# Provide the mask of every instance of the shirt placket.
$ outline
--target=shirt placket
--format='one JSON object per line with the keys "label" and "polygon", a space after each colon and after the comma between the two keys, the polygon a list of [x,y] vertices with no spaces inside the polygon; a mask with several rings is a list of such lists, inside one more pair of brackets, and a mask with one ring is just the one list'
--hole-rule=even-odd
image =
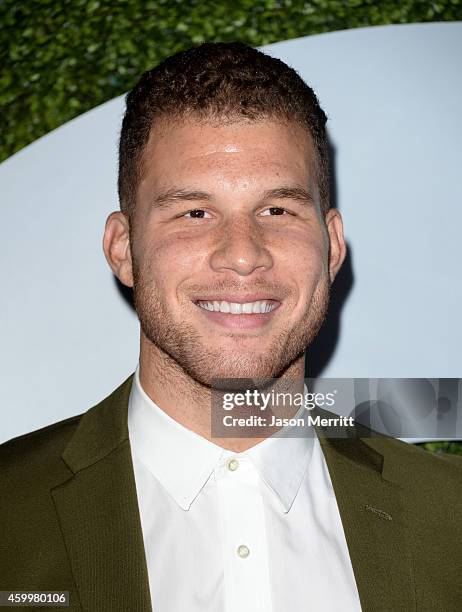
{"label": "shirt placket", "polygon": [[271,612],[272,608],[268,552],[265,528],[265,517],[258,473],[248,457],[240,457],[226,453],[215,470],[221,527],[224,574],[224,612]]}

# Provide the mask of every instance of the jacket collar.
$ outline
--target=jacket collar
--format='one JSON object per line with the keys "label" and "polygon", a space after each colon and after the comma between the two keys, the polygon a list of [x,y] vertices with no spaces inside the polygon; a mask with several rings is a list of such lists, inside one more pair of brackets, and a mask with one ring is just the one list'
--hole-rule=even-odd
{"label": "jacket collar", "polygon": [[127,413],[129,396],[133,377],[133,373],[104,400],[90,409],[83,415],[75,432],[63,453],[62,458],[71,470],[76,473],[94,464],[128,441]]}

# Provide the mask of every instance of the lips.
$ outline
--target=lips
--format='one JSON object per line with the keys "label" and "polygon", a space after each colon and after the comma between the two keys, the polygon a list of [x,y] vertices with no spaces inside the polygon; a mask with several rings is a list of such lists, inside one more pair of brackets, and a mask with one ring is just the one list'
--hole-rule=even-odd
{"label": "lips", "polygon": [[252,299],[232,296],[231,300],[227,295],[228,299],[213,299],[210,297],[205,297],[193,302],[208,320],[208,321],[230,329],[238,330],[255,329],[267,325],[272,318],[275,312],[280,307],[281,302],[272,298]]}

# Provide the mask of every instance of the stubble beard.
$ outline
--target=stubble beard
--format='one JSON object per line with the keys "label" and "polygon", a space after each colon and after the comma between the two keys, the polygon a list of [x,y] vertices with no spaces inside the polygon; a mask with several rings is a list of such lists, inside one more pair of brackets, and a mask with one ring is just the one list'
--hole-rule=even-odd
{"label": "stubble beard", "polygon": [[206,337],[198,332],[194,326],[184,321],[175,320],[165,303],[158,297],[159,293],[154,286],[143,279],[138,266],[134,265],[133,270],[134,284],[133,288],[134,306],[138,316],[143,333],[151,343],[165,355],[170,367],[175,364],[196,382],[206,387],[214,387],[216,379],[259,378],[264,379],[281,377],[295,361],[301,357],[317,334],[325,318],[328,309],[330,293],[330,283],[327,275],[322,278],[315,290],[302,318],[295,326],[289,325],[282,327],[272,341],[268,349],[260,352],[255,347],[255,341],[251,339],[252,349],[247,348],[249,338],[231,333],[225,335],[233,338],[235,349],[211,349]]}

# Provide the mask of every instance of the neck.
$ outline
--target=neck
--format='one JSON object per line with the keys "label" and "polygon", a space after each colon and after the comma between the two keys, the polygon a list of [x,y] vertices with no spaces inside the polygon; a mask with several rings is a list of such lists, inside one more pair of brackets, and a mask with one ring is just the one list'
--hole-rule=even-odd
{"label": "neck", "polygon": [[[140,350],[140,383],[145,392],[163,411],[180,424],[217,445],[234,452],[241,452],[257,444],[273,433],[274,429],[266,435],[251,438],[211,437],[211,390],[192,378],[183,370],[179,364],[147,339],[141,331]],[[305,361],[304,353],[288,367],[280,379],[293,379],[304,380]]]}

